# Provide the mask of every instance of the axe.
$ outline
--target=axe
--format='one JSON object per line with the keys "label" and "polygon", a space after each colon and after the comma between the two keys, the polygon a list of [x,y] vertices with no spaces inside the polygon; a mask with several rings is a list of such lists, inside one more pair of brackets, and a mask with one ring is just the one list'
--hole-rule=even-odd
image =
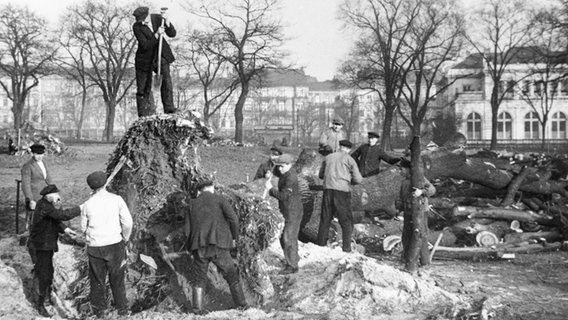
{"label": "axe", "polygon": [[131,168],[133,166],[132,165],[131,161],[126,158],[126,156],[122,155],[112,172],[107,179],[107,180],[103,188],[106,188],[112,181],[116,174],[120,171],[124,164],[128,164],[126,165]]}

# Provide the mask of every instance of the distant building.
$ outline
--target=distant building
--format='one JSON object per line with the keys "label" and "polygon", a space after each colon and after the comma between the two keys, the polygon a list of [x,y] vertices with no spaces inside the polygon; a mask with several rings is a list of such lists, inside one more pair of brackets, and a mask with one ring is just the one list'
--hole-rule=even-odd
{"label": "distant building", "polygon": [[[538,144],[542,139],[543,130],[538,118],[544,114],[541,108],[546,103],[549,110],[549,118],[545,128],[545,138],[550,142],[565,143],[567,136],[566,124],[568,112],[568,78],[562,78],[568,68],[568,64],[555,64],[553,71],[544,76],[546,66],[541,60],[537,59],[535,53],[537,48],[519,48],[514,60],[507,66],[500,85],[500,93],[504,93],[504,98],[499,108],[497,128],[497,137],[500,144]],[[449,81],[456,80],[444,94],[444,100],[455,114],[458,121],[458,130],[464,134],[471,143],[488,144],[491,138],[492,116],[490,99],[493,83],[482,55],[477,52],[468,56],[450,69],[447,75]],[[536,108],[531,107],[532,103]]]}

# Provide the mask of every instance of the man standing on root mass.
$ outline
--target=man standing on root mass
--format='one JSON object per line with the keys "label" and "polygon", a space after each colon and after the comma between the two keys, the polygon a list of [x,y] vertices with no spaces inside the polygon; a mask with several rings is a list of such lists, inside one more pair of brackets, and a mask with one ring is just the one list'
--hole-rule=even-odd
{"label": "man standing on root mass", "polygon": [[153,115],[156,111],[152,91],[152,78],[153,72],[157,72],[159,65],[161,78],[160,92],[164,113],[174,113],[177,111],[173,101],[173,85],[170,70],[170,64],[174,62],[175,58],[169,45],[164,38],[164,34],[172,38],[176,36],[177,32],[167,15],[166,8],[162,8],[161,14],[149,14],[149,7],[139,7],[133,13],[136,20],[132,27],[135,36],[138,42],[138,46],[135,57],[136,82],[137,86],[136,97],[138,116],[140,117]]}

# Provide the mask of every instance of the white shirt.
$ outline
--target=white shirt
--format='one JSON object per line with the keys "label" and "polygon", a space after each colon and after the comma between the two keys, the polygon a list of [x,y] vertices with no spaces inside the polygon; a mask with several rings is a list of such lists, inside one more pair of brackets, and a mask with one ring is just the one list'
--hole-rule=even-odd
{"label": "white shirt", "polygon": [[37,163],[41,170],[43,174],[44,179],[47,179],[47,175],[46,168],[43,162],[44,161],[37,161]]}
{"label": "white shirt", "polygon": [[85,233],[88,246],[97,247],[110,245],[118,243],[122,240],[127,241],[130,237],[133,223],[131,215],[125,202],[120,196],[110,193],[103,188],[94,194],[82,205],[81,218],[81,231]]}

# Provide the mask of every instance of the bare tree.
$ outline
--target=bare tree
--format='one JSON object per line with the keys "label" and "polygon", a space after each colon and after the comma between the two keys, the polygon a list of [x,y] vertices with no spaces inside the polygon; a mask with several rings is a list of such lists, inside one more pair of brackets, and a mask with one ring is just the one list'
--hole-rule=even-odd
{"label": "bare tree", "polygon": [[[404,21],[409,21],[411,25],[404,39],[404,50],[409,58],[400,67],[404,69],[402,79],[404,103],[408,108],[408,112],[399,109],[399,114],[407,123],[411,130],[414,137],[411,146],[411,186],[420,189],[424,188],[424,169],[421,162],[421,146],[420,139],[422,127],[429,107],[440,93],[444,92],[455,80],[447,82],[440,82],[448,66],[458,55],[461,48],[464,21],[455,2],[440,0],[421,0],[411,1],[402,0],[411,5],[411,10],[405,10],[407,15],[412,15]],[[428,202],[426,197],[412,197],[412,219],[408,222],[405,218],[405,227],[402,235],[410,240],[404,249],[404,255],[407,265],[407,269],[411,272],[417,271],[420,262],[423,266],[430,263],[427,242],[427,222]]]}
{"label": "bare tree", "polygon": [[541,133],[541,147],[544,151],[546,140],[546,129],[554,103],[560,93],[559,83],[568,77],[566,70],[568,59],[565,49],[566,49],[565,31],[561,26],[559,12],[561,12],[559,7],[554,6],[537,11],[534,17],[534,21],[532,30],[532,38],[535,46],[527,48],[529,69],[528,73],[536,88],[535,92],[531,94],[530,90],[521,89],[520,92],[521,99],[525,101],[531,108],[536,116],[540,125]]}
{"label": "bare tree", "polygon": [[12,111],[14,118],[14,129],[20,128],[24,122],[24,112],[27,99],[32,89],[39,84],[39,78],[48,72],[49,65],[57,49],[54,45],[54,41],[50,38],[46,21],[26,8],[18,7],[11,5],[4,5],[0,9],[0,84],[7,96],[12,102]]}
{"label": "bare tree", "polygon": [[235,121],[235,142],[243,142],[243,110],[251,85],[251,81],[258,77],[264,69],[283,67],[281,61],[284,55],[281,49],[284,39],[281,22],[272,14],[277,10],[279,0],[237,0],[224,3],[204,0],[198,15],[210,23],[214,34],[218,35],[222,41],[229,45],[225,50],[215,47],[207,47],[209,51],[217,55],[232,65],[235,75],[239,79],[240,91],[234,111]]}
{"label": "bare tree", "polygon": [[509,82],[504,87],[502,82],[503,76],[511,63],[517,58],[521,48],[527,45],[531,40],[528,4],[526,0],[484,0],[471,22],[470,33],[465,36],[471,45],[482,57],[487,70],[487,74],[492,81],[490,101],[492,114],[491,141],[490,149],[495,149],[497,145],[497,137],[498,115],[501,103],[510,90],[520,82],[521,78]]}
{"label": "bare tree", "polygon": [[[344,0],[341,10],[344,21],[347,25],[355,28],[362,35],[356,43],[348,59],[342,64],[340,72],[343,81],[362,89],[374,91],[378,94],[380,102],[376,108],[384,108],[384,118],[381,139],[381,145],[383,149],[391,150],[391,133],[393,118],[401,98],[401,83],[404,76],[404,69],[400,67],[409,59],[404,42],[417,16],[417,7],[408,1],[394,0]],[[377,120],[377,126],[381,120]]]}
{"label": "bare tree", "polygon": [[227,60],[222,56],[216,53],[226,51],[228,43],[222,41],[218,35],[212,32],[207,32],[195,31],[188,36],[190,47],[186,54],[182,54],[182,61],[186,61],[196,74],[198,81],[202,87],[203,107],[203,119],[205,123],[209,124],[209,118],[219,110],[229,99],[238,86],[240,82],[236,79],[228,77],[227,71],[230,66]]}
{"label": "bare tree", "polygon": [[133,55],[136,41],[131,30],[132,19],[131,14],[131,7],[125,7],[118,6],[112,0],[96,1],[89,0],[76,6],[70,7],[66,16],[76,16],[76,27],[71,29],[74,33],[68,36],[73,38],[84,48],[88,64],[85,70],[89,81],[93,82],[100,89],[106,108],[104,136],[106,141],[111,141],[113,137],[114,125],[116,113],[116,107],[127,94],[134,82],[133,69],[130,62]]}
{"label": "bare tree", "polygon": [[297,125],[299,130],[300,130],[303,143],[311,143],[312,135],[318,126],[321,104],[313,104],[309,103],[298,109],[297,116]]}

